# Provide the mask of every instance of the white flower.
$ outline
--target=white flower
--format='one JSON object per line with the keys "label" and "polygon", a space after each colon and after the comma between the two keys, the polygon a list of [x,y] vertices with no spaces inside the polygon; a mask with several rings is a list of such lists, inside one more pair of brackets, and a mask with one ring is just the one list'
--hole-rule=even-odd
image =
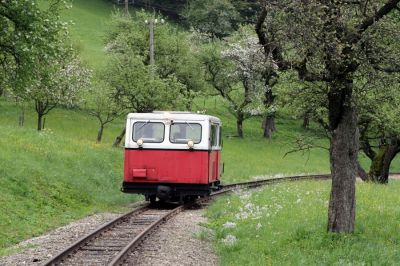
{"label": "white flower", "polygon": [[252,211],[252,210],[254,206],[255,205],[251,203],[248,203],[244,206],[247,210],[251,211]]}
{"label": "white flower", "polygon": [[222,243],[226,245],[227,246],[232,246],[236,243],[237,239],[234,235],[229,235],[231,234],[227,235],[223,240],[222,238]]}
{"label": "white flower", "polygon": [[228,222],[230,221],[226,222],[227,223],[223,224],[223,228],[227,229],[230,228],[235,228],[236,227],[236,223],[232,222]]}
{"label": "white flower", "polygon": [[262,226],[261,223],[258,223],[256,227],[256,230],[259,231],[260,230]]}

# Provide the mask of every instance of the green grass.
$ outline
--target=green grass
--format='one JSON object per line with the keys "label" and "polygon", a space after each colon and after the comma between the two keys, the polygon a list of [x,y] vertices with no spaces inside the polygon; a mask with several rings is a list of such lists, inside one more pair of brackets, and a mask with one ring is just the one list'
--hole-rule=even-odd
{"label": "green grass", "polygon": [[399,230],[400,210],[398,206],[398,192],[400,188],[400,181],[394,181],[386,186],[362,183],[357,183],[357,206],[356,229],[355,234],[332,234],[326,232],[327,210],[330,188],[330,181],[303,181],[295,183],[291,182],[274,185],[255,192],[242,191],[230,196],[218,199],[207,211],[209,222],[208,226],[214,230],[214,243],[221,260],[221,265],[397,265],[400,260],[400,239]]}
{"label": "green grass", "polygon": [[11,103],[0,99],[0,254],[4,253],[9,246],[27,238],[38,235],[51,229],[92,213],[103,211],[119,210],[129,202],[137,201],[141,197],[123,194],[119,190],[122,180],[122,172],[123,156],[122,149],[112,149],[110,145],[125,123],[122,118],[105,130],[104,143],[100,144],[95,143],[97,128],[97,123],[95,119],[82,112],[60,109],[56,109],[46,116],[46,129],[42,132],[36,131],[36,116],[32,106],[28,105],[25,112],[25,127],[18,127],[18,119],[19,109]]}
{"label": "green grass", "polygon": [[74,0],[73,3],[72,8],[63,12],[63,19],[66,21],[71,21],[74,23],[70,28],[71,34],[75,44],[80,50],[81,55],[84,61],[88,63],[92,68],[97,69],[105,65],[105,54],[104,50],[105,44],[104,39],[109,23],[114,5],[109,0]]}
{"label": "green grass", "polygon": [[85,140],[74,139],[58,135],[49,129],[39,133],[34,129],[0,126],[0,230],[0,250],[26,238],[34,236],[53,228],[89,214],[101,211],[120,210],[124,204],[137,200],[136,196],[122,194],[119,190],[121,184],[122,170],[122,153],[120,149],[114,149]]}

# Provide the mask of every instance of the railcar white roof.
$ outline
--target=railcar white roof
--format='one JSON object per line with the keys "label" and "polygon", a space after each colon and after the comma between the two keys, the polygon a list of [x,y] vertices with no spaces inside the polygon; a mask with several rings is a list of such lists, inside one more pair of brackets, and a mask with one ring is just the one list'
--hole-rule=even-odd
{"label": "railcar white roof", "polygon": [[210,121],[215,122],[221,124],[221,122],[219,118],[213,116],[188,112],[166,111],[155,111],[151,113],[129,113],[127,118],[130,119],[141,120],[139,119],[152,120],[160,120],[191,121]]}

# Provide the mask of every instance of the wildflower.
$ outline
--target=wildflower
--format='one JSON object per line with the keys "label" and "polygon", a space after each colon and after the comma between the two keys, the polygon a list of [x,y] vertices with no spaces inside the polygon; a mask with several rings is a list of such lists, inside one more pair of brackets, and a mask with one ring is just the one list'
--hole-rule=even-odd
{"label": "wildflower", "polygon": [[249,214],[247,212],[243,211],[244,212],[240,211],[242,212],[237,213],[235,216],[236,219],[239,220],[243,219],[244,220],[248,218],[249,216]]}
{"label": "wildflower", "polygon": [[254,209],[254,204],[250,203],[248,203],[244,206],[245,208],[245,209],[249,210],[247,211],[252,211],[253,207]]}
{"label": "wildflower", "polygon": [[236,227],[236,223],[232,222],[228,222],[230,221],[226,222],[227,223],[223,224],[223,228],[227,229],[231,228],[235,228]]}
{"label": "wildflower", "polygon": [[296,202],[296,203],[300,203],[301,201],[301,199],[299,197]]}
{"label": "wildflower", "polygon": [[261,223],[258,223],[256,227],[256,230],[259,231],[260,230],[262,226]]}
{"label": "wildflower", "polygon": [[240,198],[240,199],[245,200],[249,199],[251,196],[251,194],[249,193],[245,193],[241,195]]}
{"label": "wildflower", "polygon": [[236,243],[237,239],[234,235],[229,235],[231,234],[227,235],[223,240],[222,238],[222,243],[226,245],[227,246],[232,246]]}

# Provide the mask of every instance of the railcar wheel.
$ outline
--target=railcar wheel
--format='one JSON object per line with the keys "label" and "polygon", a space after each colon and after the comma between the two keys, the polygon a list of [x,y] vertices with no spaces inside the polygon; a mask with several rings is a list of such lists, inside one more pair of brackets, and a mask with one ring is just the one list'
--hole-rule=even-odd
{"label": "railcar wheel", "polygon": [[157,198],[156,195],[150,195],[149,198],[150,203],[153,204],[155,203]]}

